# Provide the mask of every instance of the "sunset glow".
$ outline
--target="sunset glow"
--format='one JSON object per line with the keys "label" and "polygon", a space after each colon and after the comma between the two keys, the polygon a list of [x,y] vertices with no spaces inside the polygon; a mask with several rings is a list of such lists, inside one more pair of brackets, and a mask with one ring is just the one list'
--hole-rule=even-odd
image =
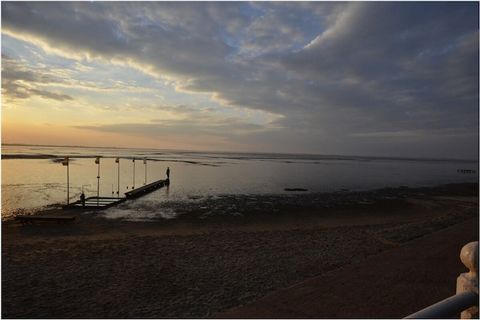
{"label": "sunset glow", "polygon": [[2,143],[54,144],[213,150],[286,152],[476,158],[478,138],[478,3],[301,3],[214,3],[50,2],[2,2]]}

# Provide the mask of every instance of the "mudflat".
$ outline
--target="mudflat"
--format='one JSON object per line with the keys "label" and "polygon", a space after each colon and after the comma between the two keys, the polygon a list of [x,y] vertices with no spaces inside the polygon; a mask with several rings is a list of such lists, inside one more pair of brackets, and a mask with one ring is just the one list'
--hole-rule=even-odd
{"label": "mudflat", "polygon": [[[2,221],[2,316],[8,318],[196,318],[211,317],[230,308],[250,303],[276,291],[349,265],[364,263],[376,255],[387,252],[394,255],[406,243],[455,225],[469,221],[478,216],[478,184],[443,186],[429,189],[391,190],[392,193],[404,193],[403,197],[388,197],[347,206],[333,205],[328,208],[296,208],[292,206],[275,212],[257,212],[251,215],[237,216],[217,216],[206,219],[196,219],[194,214],[183,215],[177,219],[148,222],[134,222],[103,219],[95,214],[65,213],[76,216],[76,222],[69,224],[41,223],[23,226],[15,221]],[[453,279],[448,279],[436,285],[451,287]],[[478,227],[471,237],[478,240]],[[342,195],[335,198],[341,205]]]}

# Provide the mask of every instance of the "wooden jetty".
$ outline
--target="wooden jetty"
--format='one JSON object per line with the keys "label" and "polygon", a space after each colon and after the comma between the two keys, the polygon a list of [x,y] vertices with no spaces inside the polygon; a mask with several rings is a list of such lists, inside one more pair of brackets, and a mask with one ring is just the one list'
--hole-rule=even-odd
{"label": "wooden jetty", "polygon": [[98,197],[94,196],[86,198],[84,203],[80,200],[74,202],[64,206],[63,209],[77,209],[94,210],[105,209],[114,206],[123,202],[129,199],[134,199],[140,197],[170,184],[169,178],[165,180],[159,180],[146,185],[125,193],[125,197],[120,198],[116,197]]}
{"label": "wooden jetty", "polygon": [[158,180],[149,184],[143,186],[133,190],[125,193],[125,195],[127,199],[132,199],[137,198],[158,189],[163,187],[164,186],[168,186],[170,183],[169,179],[165,179],[167,180]]}
{"label": "wooden jetty", "polygon": [[67,205],[63,208],[88,209],[105,209],[123,202],[127,199],[126,198],[108,197],[100,197],[92,196],[94,197],[89,197],[85,199],[84,205],[81,200],[76,201]]}

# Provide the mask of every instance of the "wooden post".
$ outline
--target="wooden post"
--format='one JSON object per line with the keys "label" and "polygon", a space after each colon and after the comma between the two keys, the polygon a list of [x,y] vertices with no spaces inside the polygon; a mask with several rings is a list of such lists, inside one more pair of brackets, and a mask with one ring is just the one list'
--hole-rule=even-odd
{"label": "wooden post", "polygon": [[97,156],[95,162],[98,166],[97,181],[97,206],[99,206],[99,189],[100,173],[100,158],[101,157]]}
{"label": "wooden post", "polygon": [[144,185],[148,184],[147,183],[147,160],[145,157],[143,161],[144,162],[145,168],[145,178]]}
{"label": "wooden post", "polygon": [[120,182],[120,162],[118,156],[115,161],[118,165],[117,168],[118,166],[117,181],[117,198],[119,198]]}
{"label": "wooden post", "polygon": [[67,166],[67,205],[69,205],[69,157],[65,157],[62,163],[63,166]]}
{"label": "wooden post", "polygon": [[69,205],[69,168],[68,157],[67,160],[67,205]]}
{"label": "wooden post", "polygon": [[135,189],[135,159],[134,157],[132,161],[133,163],[133,181],[132,190]]}

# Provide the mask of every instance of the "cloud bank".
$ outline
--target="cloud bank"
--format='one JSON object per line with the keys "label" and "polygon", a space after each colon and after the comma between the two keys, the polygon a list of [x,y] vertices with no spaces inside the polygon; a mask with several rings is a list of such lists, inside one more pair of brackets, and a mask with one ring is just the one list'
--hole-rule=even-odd
{"label": "cloud bank", "polygon": [[[228,120],[225,126],[197,122],[170,126],[174,133],[196,127],[201,132],[228,137],[232,142],[250,144],[256,150],[392,155],[477,157],[478,132],[478,3],[428,3],[370,2],[340,3],[298,2],[265,3],[221,2],[113,3],[109,2],[79,3],[3,2],[2,7],[2,33],[41,46],[45,51],[73,59],[99,60],[106,63],[128,65],[154,77],[172,83],[179,92],[211,94],[213,99],[225,106],[264,111],[279,116],[263,130],[245,125],[234,135],[228,129]],[[13,95],[34,94],[57,100],[72,98],[55,93],[21,89],[15,79],[29,74],[18,75],[5,68],[1,74],[6,80],[2,88]],[[127,123],[96,128],[110,131],[130,129],[148,134],[157,134],[168,127],[160,122],[148,124]]]}

